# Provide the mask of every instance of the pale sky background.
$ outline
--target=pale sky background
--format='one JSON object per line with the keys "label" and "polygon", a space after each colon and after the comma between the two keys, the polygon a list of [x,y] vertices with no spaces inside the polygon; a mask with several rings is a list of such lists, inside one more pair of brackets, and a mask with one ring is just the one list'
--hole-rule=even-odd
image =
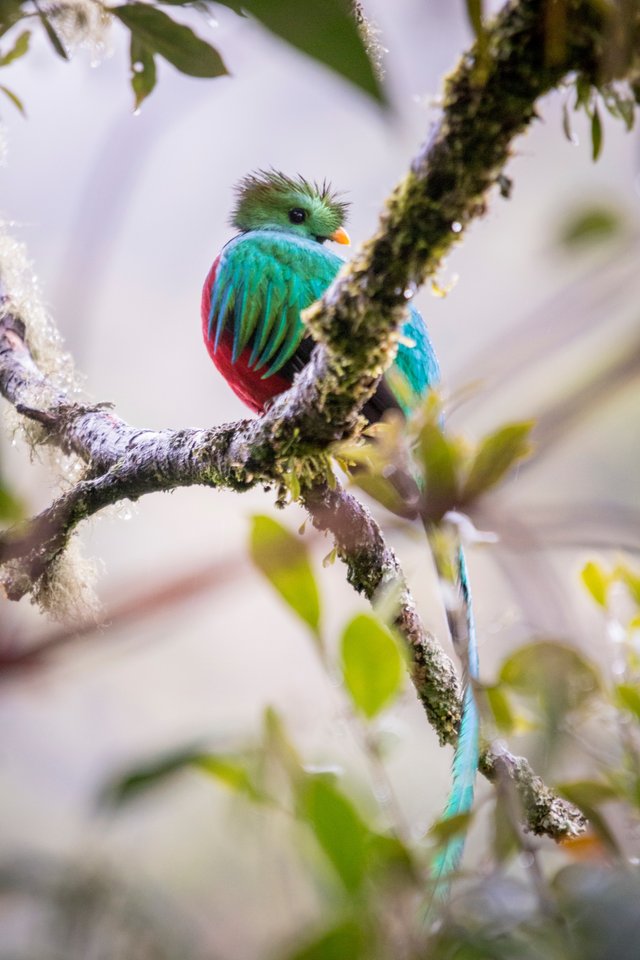
{"label": "pale sky background", "polygon": [[[7,156],[1,172],[0,212],[30,251],[45,299],[92,397],[111,401],[128,422],[153,427],[208,426],[246,414],[214,369],[200,340],[200,288],[213,258],[227,238],[232,185],[242,175],[262,165],[331,181],[352,200],[349,230],[356,245],[373,230],[380,206],[430,128],[442,79],[470,38],[462,0],[377,0],[367,4],[381,27],[393,114],[387,116],[341,80],[221,6],[216,28],[194,14],[189,21],[220,50],[233,76],[212,81],[186,79],[162,60],[156,92],[133,117],[124,32],[114,26],[107,56],[95,67],[87,50],[64,65],[39,35],[30,54],[1,77],[25,101],[28,121],[2,103]],[[4,681],[0,698],[3,852],[44,851],[109,864],[131,882],[159,891],[201,925],[208,945],[222,958],[258,956],[315,909],[280,836],[284,825],[263,824],[259,815],[230,816],[228,794],[193,773],[112,819],[95,816],[94,798],[106,776],[133,760],[194,739],[225,747],[255,738],[265,704],[278,706],[307,762],[344,762],[366,793],[363,763],[341,718],[340,694],[322,674],[307,636],[249,565],[238,579],[144,623],[104,632],[63,652],[43,670]],[[530,133],[516,142],[511,201],[492,196],[489,215],[474,225],[440,274],[442,285],[459,279],[445,300],[421,290],[416,301],[427,319],[450,393],[475,383],[473,393],[451,416],[451,425],[474,436],[507,420],[536,415],[622,348],[638,325],[639,139],[605,117],[604,155],[593,165],[586,119],[575,117],[576,147],[561,132],[562,91],[545,99]],[[83,531],[84,552],[100,561],[98,588],[103,604],[212,561],[234,562],[244,554],[250,515],[272,510],[272,497],[257,490],[244,495],[193,489],[150,497],[100,518]],[[498,660],[516,644],[543,630],[584,644],[601,657],[605,631],[579,590],[578,571],[593,551],[578,548],[516,555],[471,548],[470,561],[479,628],[483,676],[490,680]],[[528,468],[504,491],[501,508],[526,519],[530,509],[610,503],[638,509],[638,392],[629,388],[601,403],[599,413],[568,434],[541,465]],[[439,812],[446,793],[450,754],[440,750],[409,690],[383,721],[397,740],[388,762],[406,819],[418,833]],[[567,213],[597,199],[618,209],[625,225],[622,245],[571,257],[555,241]],[[421,539],[394,532],[395,541],[428,626],[442,637],[444,623]],[[346,584],[339,564],[324,571],[319,562],[330,546],[315,549],[328,637],[334,641],[348,616],[365,607]],[[34,510],[49,502],[53,474],[46,463],[29,464],[26,453],[3,436],[3,456],[11,478]],[[0,601],[2,621],[32,637],[50,628],[32,608]],[[506,336],[529,318],[528,334],[515,344]],[[299,510],[279,515],[294,530],[302,519]]]}

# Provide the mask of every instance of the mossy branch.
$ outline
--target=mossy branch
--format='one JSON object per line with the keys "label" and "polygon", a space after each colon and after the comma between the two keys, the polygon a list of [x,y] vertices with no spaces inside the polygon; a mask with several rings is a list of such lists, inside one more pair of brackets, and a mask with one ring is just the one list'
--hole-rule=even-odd
{"label": "mossy branch", "polygon": [[[511,0],[483,33],[482,50],[473,46],[446,82],[441,118],[385,206],[378,229],[319,302],[306,312],[305,321],[319,344],[291,390],[277,399],[264,416],[206,430],[150,431],[131,428],[107,409],[77,404],[40,372],[27,345],[29,337],[18,312],[6,298],[0,318],[0,391],[20,412],[40,425],[43,440],[79,456],[86,465],[86,476],[38,517],[0,540],[0,561],[8,595],[18,597],[34,591],[64,547],[76,523],[112,502],[194,483],[244,490],[256,484],[276,487],[280,497],[293,470],[315,523],[333,534],[353,585],[371,599],[385,579],[394,578],[402,587],[398,625],[413,652],[413,680],[442,741],[454,742],[459,715],[458,688],[452,666],[422,627],[396,561],[367,512],[349,495],[322,485],[330,444],[358,431],[363,422],[360,411],[393,358],[408,297],[415,288],[436,272],[444,256],[472,219],[484,213],[488,191],[498,181],[515,137],[534,119],[536,101],[574,72],[596,86],[621,77],[636,81],[640,46],[637,10],[629,22],[634,26],[620,37],[618,9],[593,0],[564,0],[564,43],[557,45],[548,31],[554,0]],[[558,838],[578,832],[585,824],[578,811],[549,793],[521,759],[512,758],[502,764],[519,786],[530,829]],[[485,750],[481,769],[492,779],[500,759]]]}

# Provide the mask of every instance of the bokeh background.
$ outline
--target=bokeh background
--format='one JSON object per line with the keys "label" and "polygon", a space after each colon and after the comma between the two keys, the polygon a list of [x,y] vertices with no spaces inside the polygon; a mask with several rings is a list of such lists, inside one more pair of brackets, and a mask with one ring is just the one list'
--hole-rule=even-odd
{"label": "bokeh background", "polygon": [[[38,890],[77,899],[88,929],[94,906],[107,938],[134,927],[172,956],[261,957],[312,922],[317,905],[286,823],[254,809],[193,771],[116,814],[99,809],[96,796],[114,773],[157,752],[195,741],[225,749],[257,738],[265,705],[277,706],[307,763],[341,765],[363,795],[372,788],[335,684],[321,669],[310,640],[245,558],[250,516],[274,510],[271,495],[188,489],[114,509],[82,529],[83,552],[97,561],[102,625],[73,640],[73,629],[53,624],[26,603],[0,602],[0,640],[9,651],[56,636],[68,640],[31,665],[0,672],[1,932],[8,956],[19,956],[47,921]],[[365,5],[380,29],[392,111],[387,114],[334,75],[298,54],[254,23],[220,6],[215,24],[195,13],[183,15],[222,52],[232,77],[194,81],[159,63],[159,87],[134,116],[124,32],[114,25],[103,52],[81,48],[68,66],[54,56],[44,37],[6,76],[27,107],[27,121],[4,105],[0,211],[16,238],[25,241],[48,306],[92,398],[112,401],[125,420],[152,428],[213,425],[246,414],[211,365],[200,338],[200,287],[214,256],[231,234],[227,223],[234,181],[259,166],[331,181],[352,201],[349,230],[356,245],[373,230],[380,207],[434,121],[441,82],[471,38],[462,1],[372,0]],[[514,182],[510,201],[494,196],[487,216],[473,226],[440,273],[445,298],[423,289],[416,296],[440,355],[453,428],[474,437],[510,419],[538,417],[537,454],[484,507],[475,522],[500,534],[500,544],[469,548],[483,677],[490,680],[500,659],[519,643],[540,634],[570,640],[605,665],[611,652],[603,625],[579,583],[579,569],[593,556],[609,561],[640,546],[638,445],[640,341],[638,332],[640,164],[637,135],[605,116],[603,156],[594,165],[585,115],[573,116],[574,144],[562,132],[562,108],[574,95],[560,91],[545,99],[530,132],[518,141],[507,172]],[[389,745],[387,765],[406,822],[417,837],[437,815],[446,795],[450,756],[439,747],[410,688],[382,722]],[[431,565],[420,537],[383,517],[407,571],[427,626],[444,639],[444,624]],[[51,501],[57,470],[45,457],[32,462],[24,445],[3,432],[2,468],[31,512]],[[340,565],[320,568],[330,543],[313,542],[323,597],[325,634],[332,644],[348,616],[365,607],[345,583]],[[602,229],[571,236],[570,225],[596,208]],[[103,956],[83,946],[84,924],[76,918],[78,956]],[[295,531],[304,517],[291,507],[280,518]],[[473,834],[469,862],[482,859],[482,839]]]}

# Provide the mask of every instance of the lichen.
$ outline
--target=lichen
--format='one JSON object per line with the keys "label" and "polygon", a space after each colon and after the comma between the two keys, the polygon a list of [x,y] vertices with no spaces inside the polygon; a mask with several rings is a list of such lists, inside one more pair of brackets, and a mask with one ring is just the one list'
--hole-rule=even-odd
{"label": "lichen", "polygon": [[45,613],[54,620],[65,622],[81,622],[95,617],[99,609],[99,603],[95,589],[97,578],[97,564],[83,555],[78,535],[72,535],[63,550],[57,554],[35,585],[31,593],[31,599]]}

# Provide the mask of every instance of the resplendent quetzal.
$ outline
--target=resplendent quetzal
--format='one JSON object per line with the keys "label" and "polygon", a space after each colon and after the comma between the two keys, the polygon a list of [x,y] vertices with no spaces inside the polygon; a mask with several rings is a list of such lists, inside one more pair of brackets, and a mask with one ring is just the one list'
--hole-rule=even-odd
{"label": "resplendent quetzal", "polygon": [[[349,238],[343,227],[347,205],[338,199],[326,182],[321,185],[271,171],[259,171],[240,180],[231,222],[240,232],[226,244],[209,271],[202,293],[202,322],[205,342],[212,360],[237,395],[254,411],[260,413],[271,399],[291,387],[294,375],[308,363],[314,345],[299,314],[323,295],[344,262],[324,246],[326,240],[349,244]],[[439,367],[424,321],[414,306],[410,306],[395,361],[362,411],[371,423],[379,421],[386,410],[395,409],[407,414],[439,380]],[[444,816],[448,817],[467,812],[472,804],[478,757],[478,716],[471,686],[467,681],[458,741],[453,762],[453,783]],[[457,563],[461,601],[466,612],[469,649],[462,652],[463,665],[473,679],[477,676],[477,650],[464,556],[460,550]],[[436,881],[447,878],[456,867],[462,854],[462,840],[454,837],[446,846],[432,868]]]}

